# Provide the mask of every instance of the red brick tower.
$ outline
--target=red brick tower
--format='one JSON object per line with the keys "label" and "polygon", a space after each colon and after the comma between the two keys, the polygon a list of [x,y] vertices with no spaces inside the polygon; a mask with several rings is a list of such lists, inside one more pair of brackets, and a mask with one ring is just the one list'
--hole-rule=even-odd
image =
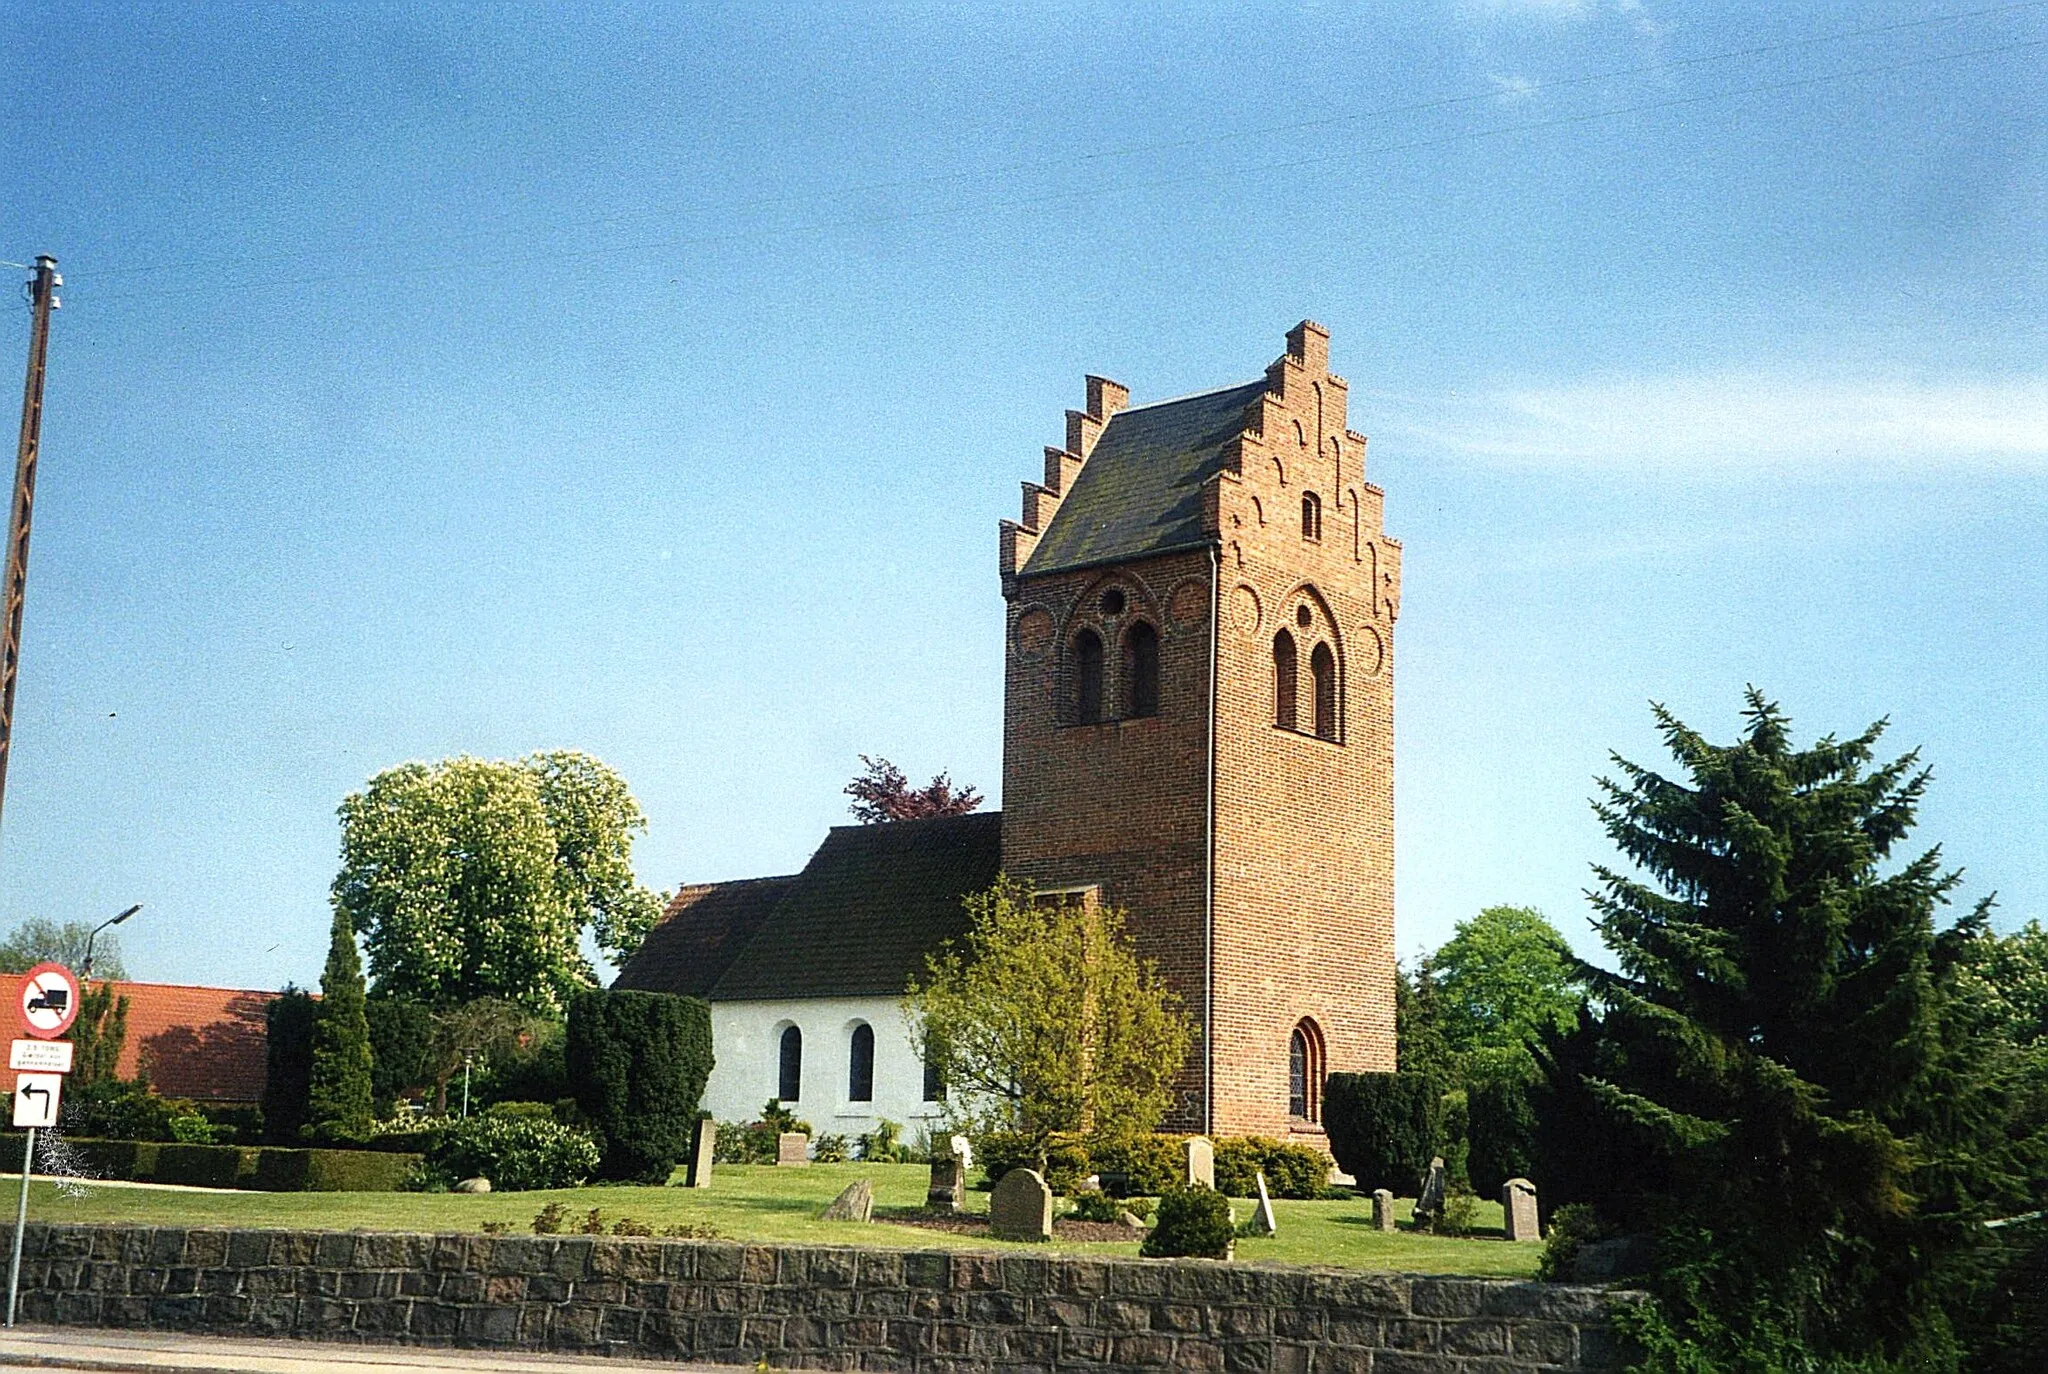
{"label": "red brick tower", "polygon": [[1399,605],[1399,544],[1382,534],[1382,491],[1364,481],[1365,437],[1346,429],[1347,383],[1328,372],[1328,332],[1303,321],[1261,381],[1132,409],[1126,387],[1090,376],[1086,411],[1068,411],[1065,447],[1046,450],[1045,482],[1025,484],[1021,522],[1002,522],[1000,563],[1008,616],[1002,849],[1006,871],[1048,890],[1092,889],[1127,912],[1140,953],[1155,962],[1204,1032],[1173,1125],[1216,1133],[1320,1138],[1321,1077],[1330,1070],[1390,1070],[1395,1064],[1392,808],[1392,632]]}

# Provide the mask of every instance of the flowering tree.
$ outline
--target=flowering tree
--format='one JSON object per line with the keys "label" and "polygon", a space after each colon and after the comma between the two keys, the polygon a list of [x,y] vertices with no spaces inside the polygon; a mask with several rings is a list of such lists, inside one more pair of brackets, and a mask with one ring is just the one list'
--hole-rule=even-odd
{"label": "flowering tree", "polygon": [[658,917],[665,898],[637,886],[630,865],[630,845],[646,822],[620,777],[588,755],[564,751],[503,762],[461,756],[432,764],[408,763],[381,773],[341,805],[343,862],[331,892],[362,938],[377,991],[441,1006],[495,996],[558,1015],[568,994],[595,981],[578,943],[586,926],[614,959],[629,956]]}

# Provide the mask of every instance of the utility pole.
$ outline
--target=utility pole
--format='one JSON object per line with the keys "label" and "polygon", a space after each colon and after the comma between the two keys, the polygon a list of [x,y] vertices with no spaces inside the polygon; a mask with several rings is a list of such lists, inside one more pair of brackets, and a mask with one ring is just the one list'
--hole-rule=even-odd
{"label": "utility pole", "polygon": [[4,614],[4,640],[0,640],[0,806],[4,806],[6,772],[11,750],[12,723],[19,659],[35,479],[39,446],[50,314],[59,305],[55,290],[62,285],[53,256],[38,255],[28,287],[32,323],[16,470],[10,512],[5,567],[4,602],[0,602],[0,614]]}

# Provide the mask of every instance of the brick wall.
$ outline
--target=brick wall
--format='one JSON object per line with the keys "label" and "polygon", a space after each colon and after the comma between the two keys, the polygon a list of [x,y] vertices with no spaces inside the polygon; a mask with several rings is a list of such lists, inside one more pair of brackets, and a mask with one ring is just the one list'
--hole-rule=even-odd
{"label": "brick wall", "polygon": [[[1217,547],[1029,578],[1015,571],[1034,533],[1005,526],[1006,662],[1003,849],[1006,871],[1046,887],[1098,884],[1103,900],[1127,909],[1139,953],[1154,960],[1195,1018],[1211,1020],[1204,1046],[1214,1095],[1205,1112],[1204,1063],[1191,1064],[1174,1128],[1322,1140],[1319,1130],[1289,1114],[1289,1038],[1305,1017],[1319,1029],[1329,1071],[1394,1068],[1392,624],[1398,611],[1400,546],[1381,532],[1381,492],[1364,481],[1365,437],[1347,430],[1347,385],[1328,371],[1328,335],[1307,322],[1293,331],[1221,474],[1209,484],[1203,519]],[[1161,630],[1159,716],[1078,726],[1062,715],[1072,695],[1065,649],[1085,624],[1108,645],[1105,701],[1120,700],[1121,636],[1139,618]],[[1091,378],[1088,413],[1069,412],[1068,451],[1048,450],[1048,485],[1073,469],[1126,397]],[[1301,730],[1275,728],[1274,634],[1284,627],[1297,641]],[[1336,656],[1337,740],[1315,738],[1310,663],[1317,643]],[[1216,659],[1213,965],[1208,933],[1212,651]],[[1302,496],[1312,491],[1320,505],[1320,537],[1304,537]],[[1121,593],[1123,611],[1105,611],[1108,594]]]}
{"label": "brick wall", "polygon": [[1516,1282],[1205,1263],[570,1237],[501,1237],[31,1225],[26,1233],[21,1316],[34,1323],[695,1359],[801,1368],[921,1371],[1045,1371],[1148,1367],[1232,1372],[1463,1374],[1618,1368],[1601,1290]]}

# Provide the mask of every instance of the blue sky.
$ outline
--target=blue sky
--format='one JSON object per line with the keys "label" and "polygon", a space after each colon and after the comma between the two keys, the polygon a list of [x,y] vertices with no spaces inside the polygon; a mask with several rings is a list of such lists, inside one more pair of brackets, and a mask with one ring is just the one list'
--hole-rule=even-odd
{"label": "blue sky", "polygon": [[1609,748],[1652,761],[1651,698],[1725,738],[1747,681],[1779,697],[1804,732],[1848,732],[1881,715],[1937,769],[1922,829],[2012,921],[2048,914],[2048,80],[2048,5],[1470,3],[1407,6],[848,7],[10,6],[17,81],[0,114],[0,258],[56,253],[68,282],[54,340],[14,751],[0,851],[0,924],[148,909],[122,933],[139,976],[260,986],[318,977],[341,797],[400,760],[578,746],[621,769],[651,817],[636,863],[651,886],[795,870],[843,810],[858,752],[995,789],[1000,773],[1001,620],[994,532],[1092,370],[1124,380],[1140,402],[1255,377],[1300,317],[1324,322],[1407,561],[1397,663],[1399,942],[1411,954],[1485,903],[1537,904],[1591,954],[1582,888],[1607,849],[1586,805]]}

